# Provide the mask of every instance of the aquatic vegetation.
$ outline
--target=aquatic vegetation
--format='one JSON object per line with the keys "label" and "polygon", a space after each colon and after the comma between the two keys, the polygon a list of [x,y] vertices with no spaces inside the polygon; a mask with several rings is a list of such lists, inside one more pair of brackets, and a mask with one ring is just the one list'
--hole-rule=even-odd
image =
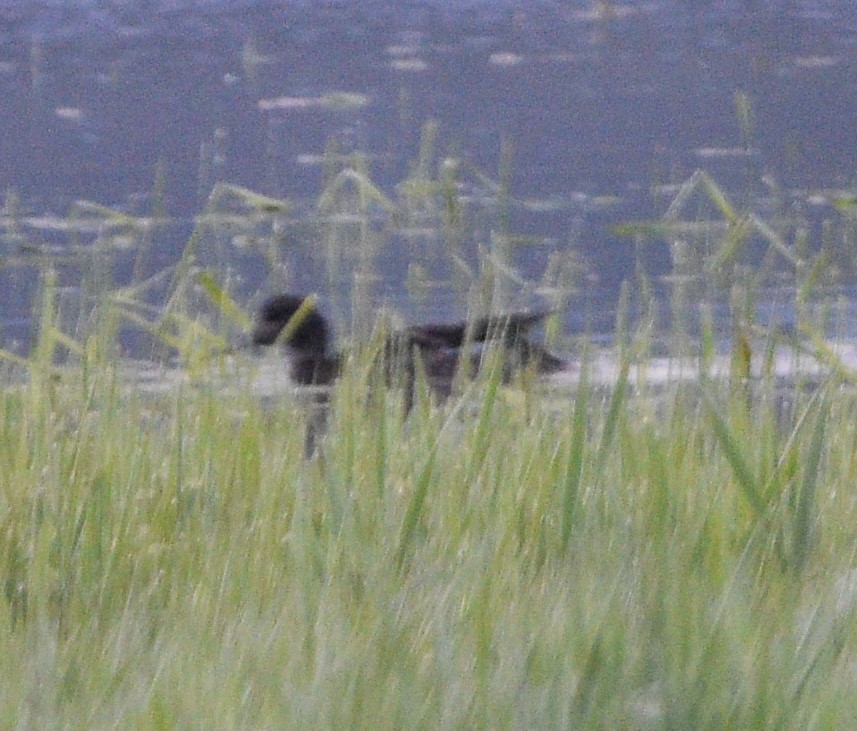
{"label": "aquatic vegetation", "polygon": [[6,715],[39,719],[40,725],[147,723],[155,716],[170,726],[231,720],[246,726],[324,724],[353,726],[486,725],[641,727],[776,724],[804,726],[819,715],[840,720],[853,712],[853,652],[855,503],[847,487],[856,480],[854,394],[830,384],[783,399],[773,381],[756,381],[749,390],[722,380],[649,391],[629,383],[629,358],[606,391],[584,376],[569,396],[549,399],[524,385],[521,400],[488,378],[442,409],[421,401],[404,422],[394,394],[365,399],[358,363],[334,391],[328,438],[316,460],[303,459],[304,414],[293,398],[265,404],[238,383],[227,389],[176,384],[155,394],[122,378],[118,362],[81,355],[81,365],[55,373],[49,368],[54,333],[46,300],[43,342],[36,345],[28,388],[5,388],[0,398],[0,440],[3,444],[0,635],[8,668],[1,702]]}
{"label": "aquatic vegetation", "polygon": [[[234,726],[691,728],[843,726],[854,714],[855,537],[857,467],[854,376],[840,344],[826,338],[828,310],[812,308],[835,278],[826,255],[802,248],[799,223],[740,209],[708,174],[700,172],[675,190],[663,220],[622,227],[644,249],[653,238],[669,239],[681,295],[673,293],[675,348],[658,350],[656,298],[644,271],[620,299],[612,344],[598,348],[582,339],[568,379],[545,385],[523,377],[509,390],[491,368],[441,406],[420,389],[406,419],[395,391],[365,389],[370,359],[352,358],[332,392],[327,433],[314,459],[303,457],[311,416],[290,388],[258,395],[259,364],[233,345],[250,323],[233,254],[257,256],[278,273],[292,226],[313,239],[335,289],[346,257],[353,277],[366,280],[396,231],[408,230],[416,264],[448,256],[472,301],[502,303],[512,290],[545,289],[563,303],[583,271],[570,259],[553,258],[540,282],[529,282],[514,266],[514,252],[527,241],[509,228],[508,160],[495,179],[436,149],[435,130],[427,126],[420,155],[399,187],[389,192],[374,184],[366,157],[332,154],[324,190],[310,210],[233,185],[215,187],[171,266],[119,285],[109,264],[128,249],[113,242],[116,231],[143,247],[168,219],[77,203],[68,219],[87,270],[78,309],[65,306],[58,267],[43,267],[35,338],[27,353],[0,351],[7,377],[0,394],[0,648],[4,663],[3,715],[40,726]],[[800,317],[794,329],[757,322],[764,288],[786,273]],[[39,230],[12,195],[3,214],[7,248]],[[154,356],[143,364],[121,357],[121,337],[128,328],[149,338]],[[712,302],[725,293],[731,314],[726,338],[711,314]],[[463,251],[487,219],[491,230],[474,265]],[[694,339],[679,309],[700,314]],[[844,231],[853,209],[840,192]],[[688,216],[692,200],[708,218]]]}

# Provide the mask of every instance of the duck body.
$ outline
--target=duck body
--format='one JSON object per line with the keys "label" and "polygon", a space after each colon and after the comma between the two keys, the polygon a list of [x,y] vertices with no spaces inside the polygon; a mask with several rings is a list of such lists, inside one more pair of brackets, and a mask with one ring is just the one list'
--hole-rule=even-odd
{"label": "duck body", "polygon": [[[477,373],[482,363],[481,353],[473,351],[472,345],[496,344],[505,348],[501,374],[504,381],[509,381],[517,371],[529,367],[540,373],[552,373],[566,368],[565,362],[528,338],[529,331],[547,316],[547,312],[515,312],[507,314],[482,317],[469,322],[435,323],[412,326],[393,332],[385,339],[380,356],[387,384],[397,381],[405,387],[408,409],[412,401],[418,360],[431,389],[443,398],[450,394],[453,382],[465,359],[469,359],[470,373]],[[281,342],[287,349],[290,361],[290,377],[298,385],[330,385],[342,374],[347,354],[331,350],[330,329],[325,317],[301,295],[282,294],[269,297],[259,309],[251,339],[255,345],[269,346]]]}

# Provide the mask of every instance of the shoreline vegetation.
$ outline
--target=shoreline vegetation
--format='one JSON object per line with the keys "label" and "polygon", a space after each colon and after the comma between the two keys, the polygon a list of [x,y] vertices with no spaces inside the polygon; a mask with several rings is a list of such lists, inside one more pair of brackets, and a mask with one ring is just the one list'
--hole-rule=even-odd
{"label": "shoreline vegetation", "polygon": [[[176,267],[117,289],[110,280],[109,252],[133,238],[143,250],[160,223],[91,204],[78,204],[67,222],[75,237],[88,235],[78,310],[62,306],[54,265],[44,265],[36,339],[27,356],[2,351],[7,377],[0,393],[0,652],[4,664],[0,714],[20,727],[255,728],[845,728],[857,717],[855,617],[857,595],[857,429],[853,353],[847,339],[827,336],[847,317],[847,308],[812,296],[841,281],[854,225],[852,200],[841,195],[843,250],[809,251],[802,226],[738,211],[709,175],[699,172],[679,187],[663,221],[624,228],[642,250],[650,237],[669,239],[675,267],[668,333],[656,337],[657,309],[645,274],[622,297],[611,345],[601,349],[582,337],[558,351],[574,363],[564,382],[540,383],[526,377],[509,389],[488,373],[441,407],[422,390],[406,420],[395,390],[366,390],[367,364],[356,358],[333,390],[327,433],[317,458],[303,458],[307,413],[290,388],[279,356],[259,362],[227,351],[233,333],[250,329],[228,268],[208,264],[239,241],[266,258],[274,282],[283,257],[272,221],[290,214],[290,204],[222,183],[214,190]],[[334,311],[350,313],[355,339],[375,325],[366,282],[387,227],[424,228],[449,259],[471,311],[504,307],[521,289],[563,312],[579,283],[578,258],[552,259],[540,282],[516,281],[511,252],[525,241],[509,232],[508,166],[491,182],[453,160],[437,161],[428,125],[420,158],[392,198],[373,185],[363,158],[332,156],[312,225],[333,283],[346,253],[355,278],[350,308],[332,293]],[[793,292],[795,327],[758,327],[754,312],[772,282]],[[141,367],[120,357],[121,332],[130,326],[149,334],[154,356]],[[700,292],[720,294],[732,314],[728,333],[717,332]],[[459,252],[481,226],[491,228],[473,269]],[[679,220],[689,199],[718,222]],[[6,198],[7,234],[23,218]],[[560,321],[546,335],[562,343]],[[427,285],[412,271],[414,293]],[[162,305],[145,304],[155,291]]]}
{"label": "shoreline vegetation", "polygon": [[299,401],[186,384],[152,394],[130,387],[110,365],[35,379],[0,396],[0,439],[3,443],[2,638],[7,678],[0,699],[5,717],[40,727],[134,725],[150,726],[527,727],[841,727],[854,713],[855,538],[857,459],[854,392],[827,379],[783,397],[772,380],[677,382],[656,390],[632,386],[623,367],[611,388],[592,386],[584,374],[560,403],[531,383],[507,390],[488,377],[442,409],[421,399],[405,422],[396,392],[379,390],[367,401],[358,362],[335,389],[327,434],[319,457],[303,458],[306,415]]}

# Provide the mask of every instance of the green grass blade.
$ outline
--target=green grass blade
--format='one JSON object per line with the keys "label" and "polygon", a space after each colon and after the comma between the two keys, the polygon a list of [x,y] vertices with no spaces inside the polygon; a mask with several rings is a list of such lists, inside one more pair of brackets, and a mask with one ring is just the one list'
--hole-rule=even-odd
{"label": "green grass blade", "polygon": [[217,307],[220,312],[238,326],[245,330],[250,329],[250,320],[244,312],[222,287],[217,283],[213,275],[205,270],[202,270],[197,273],[197,280],[211,300]]}
{"label": "green grass blade", "polygon": [[793,568],[800,573],[806,566],[812,543],[812,527],[816,511],[816,498],[820,465],[826,438],[826,428],[830,409],[827,401],[823,400],[816,415],[810,446],[804,462],[804,467],[794,510],[793,551]]}
{"label": "green grass blade", "polygon": [[395,555],[395,561],[398,569],[402,570],[406,560],[411,551],[415,533],[424,509],[429,489],[433,478],[436,456],[436,447],[430,454],[422,468],[416,481],[415,489],[405,514]]}
{"label": "green grass blade", "polygon": [[738,485],[748,502],[754,509],[759,517],[764,515],[766,508],[765,502],[762,498],[759,484],[742,452],[739,439],[734,436],[725,419],[720,413],[714,401],[703,384],[702,395],[714,430],[714,434],[724,453],[732,469]]}
{"label": "green grass blade", "polygon": [[580,494],[580,490],[583,468],[583,459],[588,411],[588,386],[587,369],[582,372],[575,400],[571,439],[563,487],[561,539],[563,550],[567,550],[571,536]]}
{"label": "green grass blade", "polygon": [[618,427],[619,419],[622,414],[628,390],[628,379],[630,364],[630,359],[623,355],[621,359],[620,369],[616,383],[613,390],[596,457],[594,474],[598,480],[602,476],[605,463]]}

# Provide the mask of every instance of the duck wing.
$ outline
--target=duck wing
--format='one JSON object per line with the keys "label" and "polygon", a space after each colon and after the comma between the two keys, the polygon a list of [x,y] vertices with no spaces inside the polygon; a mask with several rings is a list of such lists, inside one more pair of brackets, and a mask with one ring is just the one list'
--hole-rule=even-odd
{"label": "duck wing", "polygon": [[480,343],[490,341],[502,341],[508,344],[512,344],[525,337],[531,328],[546,318],[552,312],[543,311],[539,312],[515,312],[478,318],[470,322],[466,321],[450,323],[434,323],[412,326],[403,331],[411,342],[419,347],[429,350],[450,349],[459,348],[468,343]]}

